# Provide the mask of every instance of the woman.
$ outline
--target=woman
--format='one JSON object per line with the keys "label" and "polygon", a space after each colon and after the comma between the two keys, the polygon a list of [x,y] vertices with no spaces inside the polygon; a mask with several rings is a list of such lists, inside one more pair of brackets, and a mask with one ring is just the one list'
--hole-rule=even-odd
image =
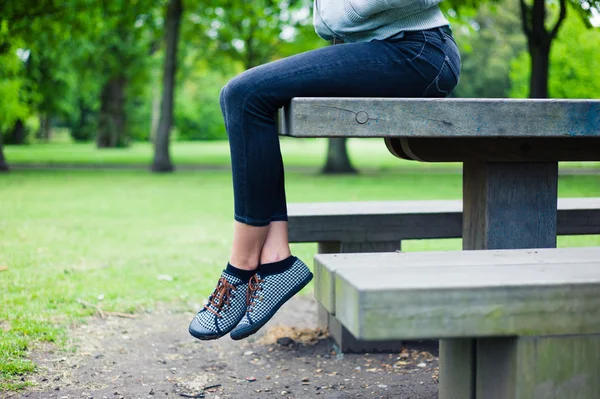
{"label": "woman", "polygon": [[221,91],[220,101],[231,150],[235,208],[233,245],[230,260],[207,303],[190,324],[189,331],[194,337],[204,340],[215,339],[230,333],[231,339],[241,339],[255,333],[271,318],[281,305],[304,287],[312,278],[312,274],[302,261],[291,255],[288,242],[284,172],[275,118],[278,110],[294,97],[446,97],[459,82],[460,57],[446,19],[438,7],[439,0],[314,0],[314,23],[317,34],[325,40],[344,41],[342,45],[330,46],[266,64],[246,71],[229,82]]}

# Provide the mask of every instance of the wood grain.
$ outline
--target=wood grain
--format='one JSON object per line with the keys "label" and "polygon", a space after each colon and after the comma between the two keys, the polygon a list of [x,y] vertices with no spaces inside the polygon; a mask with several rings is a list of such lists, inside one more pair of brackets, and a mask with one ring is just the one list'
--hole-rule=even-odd
{"label": "wood grain", "polygon": [[[289,221],[288,225],[290,242],[320,242],[323,246],[319,253],[341,253],[340,242],[380,242],[399,241],[404,239],[457,238],[462,237],[462,200],[446,200],[444,201],[380,201],[313,203],[294,203],[288,204]],[[558,235],[600,234],[600,198],[564,198],[558,200],[557,231]]]}
{"label": "wood grain", "polygon": [[547,248],[556,246],[557,222],[557,196],[558,166],[557,162],[541,163],[500,163],[471,161],[464,164],[463,173],[463,199],[464,203],[463,222],[463,249]]}
{"label": "wood grain", "polygon": [[[458,266],[499,265],[513,265],[523,263],[537,263],[541,264],[573,261],[574,262],[585,262],[600,258],[600,248],[593,247],[589,248],[574,248],[521,250],[513,251],[502,250],[478,251],[449,251],[427,252],[343,254],[319,254],[315,256],[314,268],[315,274],[315,297],[330,313],[335,314],[336,310],[335,299],[335,288],[336,273],[341,270],[350,269],[357,269],[365,275],[378,276],[391,270],[398,270],[401,275],[407,268],[414,268],[418,269],[429,266],[450,267]],[[383,288],[385,282],[377,282]],[[429,277],[425,276],[425,280]]]}
{"label": "wood grain", "polygon": [[356,338],[372,340],[384,339],[465,338],[493,336],[559,335],[600,333],[600,256],[587,262],[568,261],[564,263],[463,266],[430,266],[399,268],[380,268],[370,272],[357,268],[337,269],[335,279],[335,315]]}
{"label": "wood grain", "polygon": [[280,133],[296,137],[545,137],[600,137],[600,100],[536,99],[431,99],[409,98],[294,98],[281,114],[284,118],[280,125]]}

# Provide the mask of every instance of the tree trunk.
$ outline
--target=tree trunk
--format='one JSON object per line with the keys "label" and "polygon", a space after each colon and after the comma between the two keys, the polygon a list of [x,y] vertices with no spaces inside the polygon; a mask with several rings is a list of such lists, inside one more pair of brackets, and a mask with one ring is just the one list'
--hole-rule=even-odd
{"label": "tree trunk", "polygon": [[546,21],[546,7],[545,0],[534,0],[532,6],[528,6],[524,0],[520,0],[522,27],[528,42],[528,48],[531,59],[530,92],[529,98],[548,98],[548,93],[549,59],[552,42],[556,36],[566,16],[567,11],[566,0],[559,0],[560,6],[559,18],[551,30],[547,30],[545,25]]}
{"label": "tree trunk", "polygon": [[550,46],[543,43],[536,47],[530,48],[531,64],[530,91],[530,98],[548,98],[548,82],[549,66]]}
{"label": "tree trunk", "polygon": [[7,172],[9,171],[9,167],[4,156],[3,150],[2,135],[0,131],[0,172]]}
{"label": "tree trunk", "polygon": [[9,144],[21,145],[25,143],[26,134],[25,127],[22,120],[20,119],[16,121],[16,122],[11,133],[9,135],[6,141]]}
{"label": "tree trunk", "polygon": [[326,164],[322,170],[322,173],[327,174],[356,174],[357,170],[352,166],[348,155],[346,146],[347,138],[343,137],[344,138],[328,138],[328,148]]}
{"label": "tree trunk", "polygon": [[50,118],[49,116],[44,114],[40,114],[39,117],[39,125],[40,123],[39,129],[37,134],[37,138],[46,142],[50,141],[51,131],[51,127]]}
{"label": "tree trunk", "polygon": [[160,120],[154,143],[155,150],[153,163],[150,169],[154,172],[170,172],[175,169],[170,159],[169,148],[169,137],[173,119],[173,111],[175,88],[175,79],[177,63],[177,50],[179,34],[179,28],[183,11],[182,0],[170,0],[167,9],[165,41],[166,39],[166,49],[163,80],[163,88]]}
{"label": "tree trunk", "polygon": [[[155,86],[153,90],[152,98],[151,119],[150,141],[153,143],[155,142],[157,132],[160,118],[161,100],[161,95],[159,87]],[[155,80],[158,81],[158,78]]]}
{"label": "tree trunk", "polygon": [[101,104],[96,142],[98,148],[105,148],[124,147],[129,144],[126,134],[125,91],[127,80],[123,75],[111,78],[104,86],[101,95]]}

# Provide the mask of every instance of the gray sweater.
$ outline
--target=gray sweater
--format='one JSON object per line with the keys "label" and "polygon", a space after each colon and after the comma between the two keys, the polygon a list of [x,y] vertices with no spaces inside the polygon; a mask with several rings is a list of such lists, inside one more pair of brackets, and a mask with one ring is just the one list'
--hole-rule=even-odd
{"label": "gray sweater", "polygon": [[448,25],[448,22],[440,10],[438,4],[443,0],[314,0],[314,12],[313,19],[315,30],[320,37],[327,40],[338,39],[347,42],[366,42],[376,39],[381,40],[397,35],[402,32],[428,29]]}

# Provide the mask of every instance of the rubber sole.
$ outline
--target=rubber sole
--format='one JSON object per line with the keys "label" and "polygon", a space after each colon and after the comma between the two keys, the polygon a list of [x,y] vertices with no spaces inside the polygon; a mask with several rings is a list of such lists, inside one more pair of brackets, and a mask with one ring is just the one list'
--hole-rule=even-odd
{"label": "rubber sole", "polygon": [[200,340],[206,341],[219,339],[220,338],[226,335],[230,332],[227,332],[221,335],[209,335],[211,336],[197,334],[195,333],[190,329],[188,329],[189,333],[194,337]]}
{"label": "rubber sole", "polygon": [[286,302],[290,299],[306,286],[313,278],[313,273],[309,271],[309,275],[292,289],[288,294],[282,298],[278,304],[259,322],[252,324],[245,328],[241,329],[237,332],[233,331],[230,333],[230,337],[234,340],[240,340],[245,338],[254,334],[268,322],[285,302]]}

